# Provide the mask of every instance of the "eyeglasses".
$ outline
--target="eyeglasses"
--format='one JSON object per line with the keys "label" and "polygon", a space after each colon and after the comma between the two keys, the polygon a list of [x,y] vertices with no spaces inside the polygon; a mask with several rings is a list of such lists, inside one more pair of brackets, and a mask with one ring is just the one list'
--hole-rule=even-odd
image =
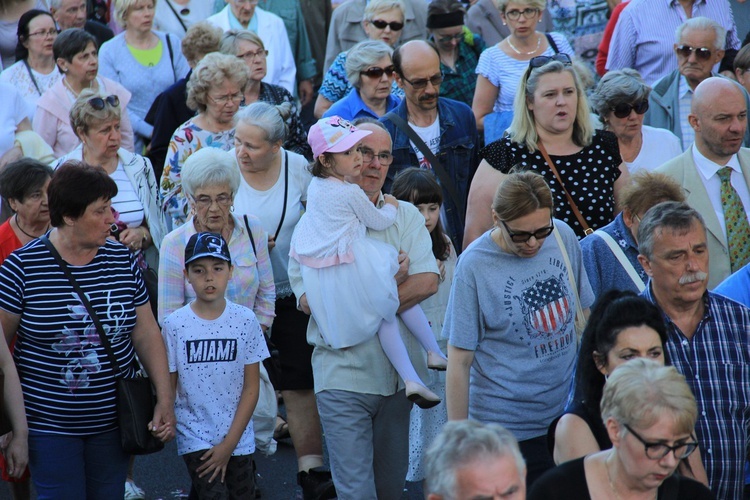
{"label": "eyeglasses", "polygon": [[709,48],[703,47],[695,48],[691,46],[687,45],[679,45],[676,49],[677,54],[687,59],[690,57],[691,53],[695,52],[696,59],[705,61],[711,58],[712,52]]}
{"label": "eyeglasses", "polygon": [[251,6],[257,6],[259,2],[259,0],[234,0],[234,4],[235,3],[240,5],[247,4]]}
{"label": "eyeglasses", "polygon": [[382,152],[376,155],[373,150],[365,147],[361,147],[361,151],[363,158],[363,162],[367,164],[371,163],[374,158],[378,158],[378,163],[382,166],[389,166],[393,161],[393,156],[389,153]]}
{"label": "eyeglasses", "polygon": [[637,114],[641,115],[645,114],[649,107],[649,101],[646,99],[633,104],[625,103],[621,103],[611,108],[610,108],[614,115],[618,118],[622,119],[627,118],[634,110]]}
{"label": "eyeglasses", "polygon": [[625,428],[645,446],[645,453],[648,458],[654,460],[660,460],[665,457],[671,452],[673,452],[676,459],[681,460],[692,454],[698,446],[698,442],[686,442],[678,444],[674,446],[670,446],[664,443],[650,443],[646,441],[629,426],[624,424]]}
{"label": "eyeglasses", "polygon": [[552,220],[550,220],[550,226],[539,229],[533,232],[512,232],[504,221],[499,221],[502,223],[510,238],[515,243],[526,243],[533,237],[537,240],[541,240],[549,236],[554,231],[554,224]]}
{"label": "eyeglasses", "polygon": [[361,71],[360,74],[367,76],[371,78],[381,78],[385,73],[389,77],[391,77],[395,70],[393,64],[384,68],[378,67],[371,67],[364,71]]}
{"label": "eyeglasses", "polygon": [[442,72],[434,75],[428,79],[420,79],[412,81],[402,76],[401,78],[405,81],[409,83],[415,90],[426,88],[428,83],[430,83],[436,87],[442,83],[444,78]]}
{"label": "eyeglasses", "polygon": [[538,56],[534,57],[529,60],[529,68],[533,69],[542,67],[550,62],[555,61],[563,63],[565,65],[571,65],[572,61],[569,55],[564,53],[558,53],[551,56]]}
{"label": "eyeglasses", "polygon": [[454,41],[460,42],[465,39],[465,33],[466,32],[462,31],[454,35],[446,35],[436,39],[437,43],[442,44],[448,44]]}
{"label": "eyeglasses", "polygon": [[244,95],[241,93],[235,93],[237,94],[225,95],[217,97],[214,97],[209,94],[208,93],[208,97],[215,103],[223,106],[230,102],[235,103],[242,103],[244,100]]}
{"label": "eyeglasses", "polygon": [[118,95],[111,95],[103,98],[101,97],[94,97],[88,100],[88,104],[97,111],[102,111],[105,107],[107,103],[112,107],[119,107],[120,101]]}
{"label": "eyeglasses", "polygon": [[259,50],[246,52],[243,54],[238,54],[237,57],[241,59],[252,61],[258,58],[262,60],[266,58],[268,54],[268,50],[258,49]]}
{"label": "eyeglasses", "polygon": [[395,22],[389,22],[382,20],[372,20],[368,21],[378,29],[383,30],[387,27],[390,27],[392,31],[401,31],[405,25],[403,23]]}
{"label": "eyeglasses", "polygon": [[28,37],[33,37],[52,38],[56,37],[59,33],[57,29],[48,29],[50,30],[45,30],[39,31],[32,33],[29,34]]}
{"label": "eyeglasses", "polygon": [[221,207],[227,207],[232,203],[233,199],[231,195],[222,194],[213,199],[209,196],[201,196],[197,198],[192,198],[197,208],[205,209],[211,206],[215,202]]}
{"label": "eyeglasses", "polygon": [[505,12],[505,17],[511,20],[515,21],[519,19],[522,13],[525,18],[530,19],[537,15],[540,9],[531,8],[527,8],[523,10],[516,10],[516,9]]}

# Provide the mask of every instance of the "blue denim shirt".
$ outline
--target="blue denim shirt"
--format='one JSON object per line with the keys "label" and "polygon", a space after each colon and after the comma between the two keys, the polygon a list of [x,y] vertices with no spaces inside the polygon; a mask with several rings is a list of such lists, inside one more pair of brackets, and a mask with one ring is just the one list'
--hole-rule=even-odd
{"label": "blue denim shirt", "polygon": [[[445,171],[452,180],[456,191],[466,206],[470,184],[479,162],[478,153],[480,144],[474,116],[470,107],[461,102],[445,98],[438,98],[438,114],[440,122],[440,145],[437,157]],[[390,194],[394,178],[400,171],[410,167],[418,167],[419,163],[408,138],[394,123],[384,117],[381,121],[389,132],[393,140],[392,151],[394,159],[389,169],[383,190]],[[447,223],[445,229],[456,249],[462,248],[465,214],[461,214],[445,188],[443,194]],[[393,112],[408,122],[407,111],[407,100],[403,99]]]}

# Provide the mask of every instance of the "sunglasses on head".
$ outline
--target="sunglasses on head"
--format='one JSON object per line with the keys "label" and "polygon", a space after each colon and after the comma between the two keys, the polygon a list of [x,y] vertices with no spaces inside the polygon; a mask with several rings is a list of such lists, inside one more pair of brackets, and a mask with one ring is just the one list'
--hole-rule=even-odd
{"label": "sunglasses on head", "polygon": [[112,107],[118,107],[120,103],[119,97],[116,95],[111,95],[103,98],[101,97],[95,97],[88,100],[88,105],[89,103],[93,109],[100,111],[104,109],[106,104],[108,104]]}
{"label": "sunglasses on head", "polygon": [[649,103],[647,99],[643,100],[633,104],[625,103],[621,103],[611,108],[611,110],[616,117],[622,119],[626,118],[630,115],[632,111],[635,111],[637,114],[642,115],[649,109]]}
{"label": "sunglasses on head", "polygon": [[569,55],[564,53],[558,53],[551,56],[540,56],[534,57],[529,60],[529,68],[533,69],[542,67],[550,62],[555,61],[563,63],[565,65],[571,65],[572,61]]}
{"label": "sunglasses on head", "polygon": [[367,76],[371,78],[381,78],[385,73],[389,77],[391,77],[395,70],[393,64],[384,68],[378,67],[371,67],[364,71],[361,71],[360,74]]}
{"label": "sunglasses on head", "polygon": [[691,53],[695,52],[696,58],[703,61],[707,60],[712,56],[712,52],[709,48],[703,47],[694,48],[694,47],[687,45],[681,45],[676,48],[677,54],[686,58],[690,57]]}
{"label": "sunglasses on head", "polygon": [[370,23],[374,25],[378,29],[384,30],[386,27],[390,27],[392,31],[399,31],[403,29],[404,25],[403,23],[395,22],[387,22],[383,20],[371,20]]}

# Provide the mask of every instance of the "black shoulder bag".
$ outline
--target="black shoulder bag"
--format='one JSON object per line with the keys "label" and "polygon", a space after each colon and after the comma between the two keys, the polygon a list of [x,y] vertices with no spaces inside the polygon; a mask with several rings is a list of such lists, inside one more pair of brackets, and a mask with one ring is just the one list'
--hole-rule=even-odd
{"label": "black shoulder bag", "polygon": [[103,347],[106,352],[113,370],[116,375],[116,400],[117,418],[120,431],[122,448],[124,452],[133,455],[141,455],[153,453],[162,450],[164,445],[161,441],[152,435],[147,424],[152,420],[156,399],[151,382],[148,377],[125,378],[125,374],[120,367],[97,314],[71,273],[67,265],[46,235],[39,237],[51,253],[70,282],[89,314],[95,326]]}
{"label": "black shoulder bag", "polygon": [[408,124],[405,120],[392,111],[383,116],[387,119],[394,123],[411,141],[422,153],[429,162],[438,178],[442,188],[446,191],[456,207],[461,220],[465,220],[465,204],[462,198],[458,194],[452,181],[440,162],[430,149],[419,136]]}

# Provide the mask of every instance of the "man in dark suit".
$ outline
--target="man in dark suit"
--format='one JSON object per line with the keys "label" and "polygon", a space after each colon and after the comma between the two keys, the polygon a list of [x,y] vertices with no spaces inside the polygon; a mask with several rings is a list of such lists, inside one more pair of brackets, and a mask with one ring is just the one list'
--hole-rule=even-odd
{"label": "man in dark suit", "polygon": [[102,24],[95,21],[87,20],[87,15],[86,0],[49,0],[48,2],[51,13],[61,31],[71,28],[81,28],[93,35],[96,39],[99,47],[105,42],[113,38],[114,34],[109,28]]}

